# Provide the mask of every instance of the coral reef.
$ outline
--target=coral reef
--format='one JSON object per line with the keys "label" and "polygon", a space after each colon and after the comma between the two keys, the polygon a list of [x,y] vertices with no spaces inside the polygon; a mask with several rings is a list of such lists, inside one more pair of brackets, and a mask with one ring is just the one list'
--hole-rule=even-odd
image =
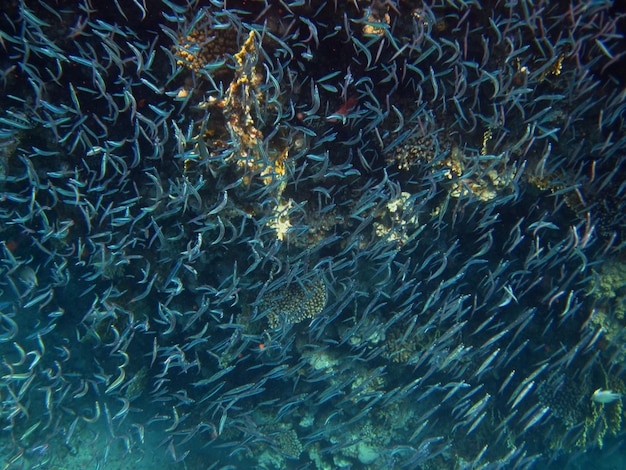
{"label": "coral reef", "polygon": [[274,329],[287,325],[298,323],[306,319],[314,318],[323,312],[328,299],[327,286],[322,276],[318,276],[310,281],[304,281],[302,283],[294,283],[281,288],[277,291],[265,295],[261,302],[261,311],[268,311],[267,316],[269,328]]}

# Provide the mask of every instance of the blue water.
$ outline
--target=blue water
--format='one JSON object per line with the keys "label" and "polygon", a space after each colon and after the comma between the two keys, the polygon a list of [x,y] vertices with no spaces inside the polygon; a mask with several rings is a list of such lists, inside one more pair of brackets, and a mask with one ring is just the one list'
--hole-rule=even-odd
{"label": "blue water", "polygon": [[4,468],[136,469],[149,468],[230,469],[486,469],[533,468],[610,469],[623,467],[624,321],[626,298],[624,179],[624,14],[610,2],[547,3],[427,2],[105,2],[42,2],[3,2],[0,20],[0,371],[0,461]]}

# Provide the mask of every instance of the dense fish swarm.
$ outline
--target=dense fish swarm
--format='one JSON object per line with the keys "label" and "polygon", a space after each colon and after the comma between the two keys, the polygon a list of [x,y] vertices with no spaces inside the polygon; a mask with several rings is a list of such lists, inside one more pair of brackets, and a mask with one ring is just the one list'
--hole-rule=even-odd
{"label": "dense fish swarm", "polygon": [[583,453],[619,446],[623,437],[626,355],[626,71],[625,15],[613,2],[355,0],[351,1],[91,0],[76,1],[20,0],[0,2],[0,459],[3,469],[65,468],[310,469],[436,469],[585,468]]}

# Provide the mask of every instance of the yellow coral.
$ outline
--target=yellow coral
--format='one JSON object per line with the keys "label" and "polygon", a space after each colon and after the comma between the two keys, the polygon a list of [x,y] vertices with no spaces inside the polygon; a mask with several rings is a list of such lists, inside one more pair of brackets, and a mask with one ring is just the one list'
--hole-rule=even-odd
{"label": "yellow coral", "polygon": [[293,204],[291,199],[287,203],[280,201],[272,213],[272,217],[267,225],[275,230],[277,238],[282,241],[287,237],[288,232],[292,225],[291,224],[289,216],[289,212]]}
{"label": "yellow coral", "polygon": [[254,38],[255,38],[255,34],[253,30],[251,30],[244,44],[239,52],[234,55],[235,58],[240,67],[244,66],[246,62],[253,59],[256,60],[257,53]]}
{"label": "yellow coral", "polygon": [[209,23],[203,23],[196,26],[196,29],[192,31],[186,36],[180,38],[176,47],[175,54],[177,58],[177,64],[185,67],[195,72],[198,72],[210,64],[213,73],[223,64],[225,55],[232,52],[236,45],[236,34],[234,31],[220,30],[219,34],[215,34]]}
{"label": "yellow coral", "polygon": [[548,75],[559,76],[562,70],[562,64],[565,56],[562,52],[555,62],[539,76],[539,81],[542,82]]}

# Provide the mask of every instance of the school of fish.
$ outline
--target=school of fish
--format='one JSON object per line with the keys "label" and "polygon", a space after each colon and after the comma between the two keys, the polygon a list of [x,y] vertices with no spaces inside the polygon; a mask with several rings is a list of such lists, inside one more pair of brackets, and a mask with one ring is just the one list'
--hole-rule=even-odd
{"label": "school of fish", "polygon": [[308,469],[490,469],[563,468],[591,449],[616,448],[623,437],[626,321],[626,15],[612,1],[590,0],[580,2],[439,0],[157,0],[1,1],[0,40],[0,466],[5,469],[69,468]]}

